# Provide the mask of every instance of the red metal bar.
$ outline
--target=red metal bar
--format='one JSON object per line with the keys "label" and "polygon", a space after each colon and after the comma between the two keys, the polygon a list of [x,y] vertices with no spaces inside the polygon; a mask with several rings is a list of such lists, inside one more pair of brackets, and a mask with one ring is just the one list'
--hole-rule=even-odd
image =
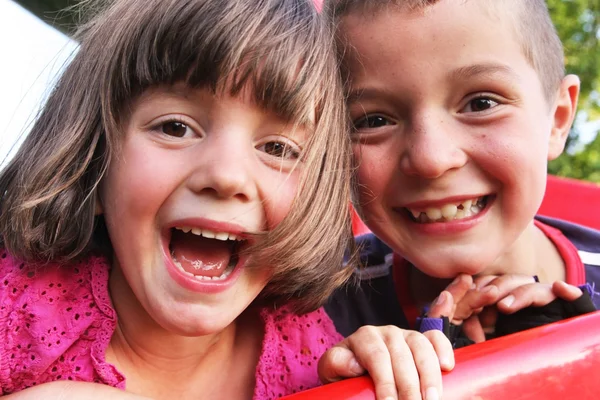
{"label": "red metal bar", "polygon": [[[443,378],[444,392],[443,400],[529,400],[540,399],[549,400],[600,399],[600,322],[600,311],[593,313],[470,346],[456,351],[456,366],[452,372],[445,374]],[[283,398],[289,400],[334,400],[338,399],[367,400],[375,400],[372,382],[368,377],[361,377],[331,384]]]}

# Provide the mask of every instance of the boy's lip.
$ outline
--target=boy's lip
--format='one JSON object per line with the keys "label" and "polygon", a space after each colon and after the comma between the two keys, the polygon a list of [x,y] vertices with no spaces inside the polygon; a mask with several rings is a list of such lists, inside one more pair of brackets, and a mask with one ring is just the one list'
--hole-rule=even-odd
{"label": "boy's lip", "polygon": [[397,211],[402,210],[408,208],[416,210],[423,211],[428,208],[437,208],[445,205],[454,203],[459,204],[465,201],[479,198],[491,195],[491,193],[481,193],[479,194],[475,194],[461,195],[451,196],[440,199],[432,200],[422,200],[404,204],[399,206],[395,206],[394,209]]}
{"label": "boy's lip", "polygon": [[[479,224],[486,216],[495,202],[497,196],[493,195],[486,195],[486,204],[485,208],[475,215],[465,218],[439,222],[434,222],[420,223],[411,218],[407,209],[403,207],[394,209],[407,222],[407,226],[412,230],[428,237],[442,236],[459,234],[468,231]],[[455,199],[466,201],[471,198],[461,196]],[[432,204],[431,201],[425,204]],[[436,204],[440,204],[436,200]],[[442,200],[447,202],[447,199]]]}

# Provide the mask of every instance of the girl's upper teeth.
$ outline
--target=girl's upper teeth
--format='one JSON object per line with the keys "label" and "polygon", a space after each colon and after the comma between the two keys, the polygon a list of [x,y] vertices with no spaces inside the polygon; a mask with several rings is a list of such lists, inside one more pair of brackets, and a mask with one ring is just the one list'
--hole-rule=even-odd
{"label": "girl's upper teeth", "polygon": [[238,240],[242,240],[236,235],[232,233],[222,232],[217,232],[206,229],[203,229],[194,227],[194,228],[186,226],[175,227],[175,229],[182,231],[185,233],[191,233],[195,235],[200,236],[207,238],[221,240],[221,241],[234,240],[234,241]]}
{"label": "girl's upper teeth", "polygon": [[440,207],[430,207],[424,210],[417,210],[408,208],[408,210],[415,219],[420,222],[429,222],[467,218],[477,214],[484,208],[482,202],[485,196],[477,198],[469,199],[457,204],[455,203],[450,203],[443,205]]}

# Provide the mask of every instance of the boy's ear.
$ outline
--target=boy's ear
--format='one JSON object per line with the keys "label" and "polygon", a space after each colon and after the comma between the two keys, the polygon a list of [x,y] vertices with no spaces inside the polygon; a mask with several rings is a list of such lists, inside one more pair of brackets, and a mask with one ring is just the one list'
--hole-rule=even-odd
{"label": "boy's ear", "polygon": [[574,119],[577,111],[577,105],[580,87],[580,79],[575,75],[568,75],[563,78],[560,86],[558,95],[554,105],[554,110],[552,130],[550,135],[549,142],[548,160],[552,160],[556,158],[562,153]]}

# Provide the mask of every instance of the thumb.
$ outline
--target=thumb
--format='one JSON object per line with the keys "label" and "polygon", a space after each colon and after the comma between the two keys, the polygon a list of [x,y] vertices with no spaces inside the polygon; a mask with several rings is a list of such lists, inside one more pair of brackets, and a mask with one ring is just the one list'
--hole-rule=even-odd
{"label": "thumb", "polygon": [[452,320],[453,314],[454,302],[453,297],[451,293],[447,291],[442,291],[438,297],[433,301],[429,310],[426,315],[431,318],[440,318],[445,316]]}
{"label": "thumb", "polygon": [[318,374],[321,382],[326,383],[334,382],[346,378],[356,377],[365,373],[365,369],[361,366],[351,350],[344,346],[342,342],[325,352],[319,361],[318,366]]}

